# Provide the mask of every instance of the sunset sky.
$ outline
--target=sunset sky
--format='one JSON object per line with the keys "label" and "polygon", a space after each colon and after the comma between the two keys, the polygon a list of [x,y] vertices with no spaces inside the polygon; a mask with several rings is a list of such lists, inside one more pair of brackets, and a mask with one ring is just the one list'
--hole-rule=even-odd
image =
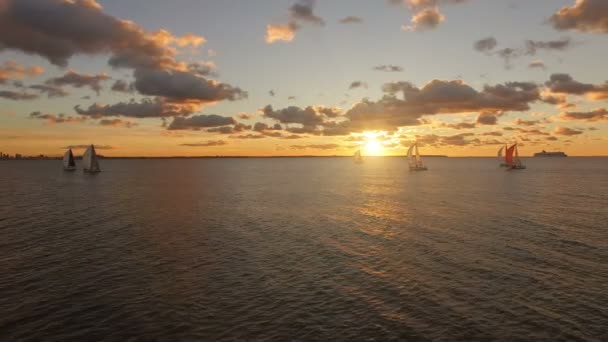
{"label": "sunset sky", "polygon": [[560,150],[572,155],[608,155],[608,1],[604,0],[235,0],[127,0],[0,0],[0,151],[6,153],[61,155],[66,147],[94,143],[105,156],[288,155],[351,155],[362,146],[364,154],[403,155],[411,143],[418,141],[422,153],[456,156],[492,156],[505,143],[518,142],[523,156],[542,150]]}

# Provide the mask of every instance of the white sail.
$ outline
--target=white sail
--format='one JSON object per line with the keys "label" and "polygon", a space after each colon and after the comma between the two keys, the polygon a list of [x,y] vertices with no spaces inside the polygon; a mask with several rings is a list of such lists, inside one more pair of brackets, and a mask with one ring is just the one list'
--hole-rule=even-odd
{"label": "white sail", "polygon": [[65,170],[74,170],[76,166],[75,163],[73,155],[71,149],[68,149],[65,153],[63,157],[63,166]]}
{"label": "white sail", "polygon": [[353,156],[355,160],[356,163],[362,163],[363,161],[362,155],[361,154],[361,150],[359,150],[361,149],[357,150]]}
{"label": "white sail", "polygon": [[83,170],[89,172],[99,172],[100,170],[99,164],[97,158],[95,150],[93,145],[89,145],[83,156]]}
{"label": "white sail", "polygon": [[411,164],[412,158],[412,153],[415,145],[411,145],[413,146],[410,146],[407,152],[407,157]]}
{"label": "white sail", "polygon": [[414,143],[408,150],[407,155],[409,167],[411,171],[423,171],[428,169],[424,166],[424,165],[418,149],[417,143]]}

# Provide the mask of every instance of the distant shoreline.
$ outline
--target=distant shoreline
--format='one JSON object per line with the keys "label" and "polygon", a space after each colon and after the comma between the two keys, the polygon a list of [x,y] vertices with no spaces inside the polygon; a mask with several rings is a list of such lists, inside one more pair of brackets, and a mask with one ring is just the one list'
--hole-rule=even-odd
{"label": "distant shoreline", "polygon": [[[100,156],[101,159],[277,159],[300,158],[352,158],[352,156],[348,156],[332,155],[328,156],[308,155],[299,155],[297,156]],[[0,161],[46,160],[61,160],[62,156],[56,156],[52,157],[25,157],[18,159],[13,158],[7,159],[0,159]],[[497,158],[494,156],[458,156],[436,155],[422,155],[422,157],[427,158]],[[406,155],[392,155],[390,156],[366,156],[366,158],[406,158]],[[588,156],[569,156],[569,158],[589,158],[608,157],[605,155],[592,155]],[[533,156],[520,156],[524,158],[536,158]],[[562,158],[540,158],[543,159],[564,159]],[[81,160],[81,156],[74,158],[77,160]]]}

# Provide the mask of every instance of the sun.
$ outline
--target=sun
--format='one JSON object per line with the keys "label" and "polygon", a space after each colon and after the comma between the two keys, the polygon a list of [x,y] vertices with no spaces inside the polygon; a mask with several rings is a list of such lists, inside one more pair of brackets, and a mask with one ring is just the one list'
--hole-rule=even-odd
{"label": "sun", "polygon": [[381,155],[383,150],[382,144],[376,140],[372,138],[371,138],[366,141],[364,148],[366,152],[366,154],[371,155]]}

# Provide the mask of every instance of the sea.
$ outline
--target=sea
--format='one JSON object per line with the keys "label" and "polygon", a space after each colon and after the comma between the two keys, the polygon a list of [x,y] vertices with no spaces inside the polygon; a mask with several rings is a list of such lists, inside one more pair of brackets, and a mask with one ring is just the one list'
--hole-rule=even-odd
{"label": "sea", "polygon": [[100,159],[102,173],[64,172],[59,160],[0,161],[0,341],[516,341],[608,341],[608,158],[523,158],[526,170],[505,171],[495,158],[426,158],[427,172],[408,172],[406,158],[369,156],[362,165],[347,158]]}

